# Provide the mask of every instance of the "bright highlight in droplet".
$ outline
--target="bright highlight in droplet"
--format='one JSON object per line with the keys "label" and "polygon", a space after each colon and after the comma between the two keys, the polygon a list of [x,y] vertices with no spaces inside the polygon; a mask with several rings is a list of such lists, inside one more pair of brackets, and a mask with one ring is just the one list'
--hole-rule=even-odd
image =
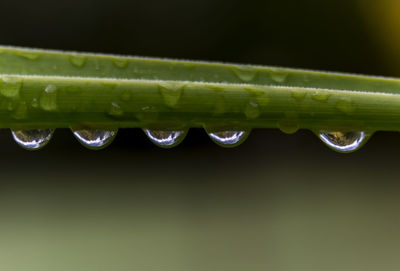
{"label": "bright highlight in droplet", "polygon": [[361,148],[369,138],[371,136],[365,132],[354,131],[352,132],[320,132],[318,136],[326,145],[336,151],[346,153],[352,152],[357,150]]}
{"label": "bright highlight in droplet", "polygon": [[247,131],[219,131],[215,132],[208,132],[209,137],[216,143],[221,146],[224,147],[234,147],[239,145],[244,142],[247,137],[250,133]]}
{"label": "bright highlight in droplet", "polygon": [[112,142],[116,135],[118,130],[117,129],[113,130],[88,129],[83,129],[79,130],[72,130],[74,135],[82,145],[90,149],[97,150],[102,149],[106,147]]}
{"label": "bright highlight in droplet", "polygon": [[183,130],[177,131],[169,131],[157,130],[145,129],[143,130],[149,139],[156,145],[163,148],[171,148],[176,146],[182,142],[185,137],[187,133],[188,132]]}
{"label": "bright highlight in droplet", "polygon": [[54,130],[52,129],[34,129],[30,130],[12,130],[12,135],[14,139],[18,144],[19,145],[25,149],[30,150],[37,150],[45,146],[50,140],[53,134]]}

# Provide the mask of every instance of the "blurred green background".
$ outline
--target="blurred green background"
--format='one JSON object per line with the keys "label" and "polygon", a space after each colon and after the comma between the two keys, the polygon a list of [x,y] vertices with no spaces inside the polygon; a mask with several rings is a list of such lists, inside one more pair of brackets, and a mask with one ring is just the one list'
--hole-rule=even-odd
{"label": "blurred green background", "polygon": [[[0,270],[14,271],[81,270],[275,270],[279,271],[324,270],[398,270],[400,265],[400,197],[399,175],[400,133],[377,132],[362,150],[350,155],[337,154],[326,147],[310,131],[300,131],[294,135],[286,135],[276,130],[255,130],[243,145],[235,149],[222,149],[211,142],[203,130],[192,129],[183,144],[173,150],[162,150],[152,145],[138,129],[122,129],[114,142],[107,150],[95,152],[84,149],[67,130],[59,129],[46,149],[36,152],[25,152],[13,142],[9,131],[0,131],[1,152],[0,161]],[[400,77],[400,3],[396,0],[281,0],[277,1],[159,0],[137,1],[133,0],[5,1],[0,2],[1,44],[70,50],[273,65]]]}

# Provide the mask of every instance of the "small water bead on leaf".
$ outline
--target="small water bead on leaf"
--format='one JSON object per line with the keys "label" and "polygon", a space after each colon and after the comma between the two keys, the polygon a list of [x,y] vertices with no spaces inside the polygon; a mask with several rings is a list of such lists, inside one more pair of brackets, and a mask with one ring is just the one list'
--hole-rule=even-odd
{"label": "small water bead on leaf", "polygon": [[143,129],[144,132],[151,141],[156,145],[163,148],[170,148],[174,147],[178,145],[183,141],[186,136],[187,132],[187,130],[176,130],[178,131],[165,130]]}
{"label": "small water bead on leaf", "polygon": [[314,100],[320,102],[327,102],[329,99],[331,95],[331,94],[325,91],[318,91],[314,93],[313,93],[311,97]]}
{"label": "small water bead on leaf", "polygon": [[244,113],[249,120],[258,118],[261,114],[260,107],[259,109],[259,105],[256,101],[252,100],[246,105],[244,112]]}
{"label": "small water bead on leaf", "polygon": [[184,89],[184,85],[176,83],[160,83],[158,87],[160,92],[163,97],[164,101],[166,105],[167,106],[172,108],[177,106],[182,95]]}
{"label": "small water bead on leaf", "polygon": [[39,101],[35,98],[33,98],[31,102],[31,106],[34,108],[38,108],[39,106]]}
{"label": "small water bead on leaf", "polygon": [[24,58],[29,60],[34,61],[40,58],[40,53],[36,52],[30,52],[22,50],[20,51],[15,51],[13,54],[16,56]]}
{"label": "small water bead on leaf", "polygon": [[159,113],[156,107],[152,106],[145,106],[141,108],[140,111],[135,114],[136,118],[139,120],[146,122],[155,122],[158,118]]}
{"label": "small water bead on leaf", "polygon": [[25,149],[30,150],[37,150],[47,145],[51,138],[53,134],[54,130],[52,129],[33,129],[31,130],[12,130],[12,135],[14,139],[19,145]]}
{"label": "small water bead on leaf", "polygon": [[361,148],[366,142],[370,137],[369,133],[356,131],[348,132],[329,132],[323,131],[318,134],[319,138],[329,147],[338,152],[349,153],[357,150]]}
{"label": "small water bead on leaf", "polygon": [[344,113],[349,115],[355,112],[357,108],[357,105],[349,98],[341,98],[336,105],[339,110]]}
{"label": "small water bead on leaf", "polygon": [[221,146],[226,148],[230,148],[235,147],[241,144],[246,140],[250,133],[250,131],[248,130],[240,130],[236,131],[232,130],[228,130],[224,131],[218,130],[212,131],[214,130],[207,130],[207,132],[210,138],[217,144]]}
{"label": "small water bead on leaf", "polygon": [[233,71],[235,74],[241,81],[246,82],[250,82],[254,80],[258,72],[257,71],[254,67],[246,66],[238,66],[234,68]]}
{"label": "small water bead on leaf", "polygon": [[113,140],[117,134],[118,130],[118,129],[111,130],[91,129],[71,129],[74,135],[82,145],[90,149],[95,150],[99,150],[104,148],[108,146]]}
{"label": "small water bead on leaf", "polygon": [[131,92],[128,90],[124,90],[126,91],[123,91],[120,97],[121,100],[126,102],[129,101],[130,101],[131,97]]}
{"label": "small water bead on leaf", "polygon": [[277,69],[272,69],[270,75],[271,79],[276,83],[284,83],[286,80],[288,76],[288,73],[285,71]]}
{"label": "small water bead on leaf", "polygon": [[70,63],[74,66],[79,68],[84,66],[86,64],[87,58],[86,56],[78,55],[71,55],[69,58]]}
{"label": "small water bead on leaf", "polygon": [[9,111],[13,111],[15,109],[15,105],[14,101],[9,101],[7,105],[7,110]]}
{"label": "small water bead on leaf", "polygon": [[19,96],[22,85],[22,81],[20,79],[7,76],[5,76],[1,78],[0,83],[0,94],[8,98],[14,98]]}
{"label": "small water bead on leaf", "polygon": [[114,66],[115,66],[122,69],[127,68],[128,64],[129,64],[128,60],[124,59],[114,59],[112,62]]}
{"label": "small water bead on leaf", "polygon": [[123,115],[124,112],[123,111],[119,105],[120,104],[118,104],[114,102],[112,102],[109,108],[108,114],[111,116],[115,117],[119,117]]}
{"label": "small water bead on leaf", "polygon": [[301,101],[305,99],[307,95],[307,92],[303,90],[298,89],[295,89],[291,90],[291,97],[298,101]]}
{"label": "small water bead on leaf", "polygon": [[53,111],[57,109],[57,87],[54,85],[48,85],[43,92],[40,98],[40,105],[43,110],[48,111]]}

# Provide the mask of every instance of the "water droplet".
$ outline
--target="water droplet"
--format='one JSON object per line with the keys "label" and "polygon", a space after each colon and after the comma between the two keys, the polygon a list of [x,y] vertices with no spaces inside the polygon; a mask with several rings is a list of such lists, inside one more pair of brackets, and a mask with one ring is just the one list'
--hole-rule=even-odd
{"label": "water droplet", "polygon": [[30,60],[34,61],[40,58],[40,54],[36,52],[24,51],[15,51],[13,54],[16,56],[24,58]]}
{"label": "water droplet", "polygon": [[14,98],[19,96],[20,90],[22,86],[22,82],[20,79],[7,76],[5,76],[1,78],[0,85],[0,94],[8,98]]}
{"label": "water droplet", "polygon": [[131,92],[129,90],[125,90],[121,95],[120,99],[123,101],[130,101],[131,97]]}
{"label": "water droplet", "polygon": [[33,129],[31,130],[12,130],[12,135],[14,139],[19,145],[25,149],[30,150],[37,150],[45,146],[50,140],[53,134],[54,130],[52,129]]}
{"label": "water droplet", "polygon": [[150,140],[156,145],[163,148],[171,148],[176,146],[180,144],[186,136],[187,132],[186,130],[171,131],[165,130],[161,130],[145,129],[143,130]]}
{"label": "water droplet", "polygon": [[39,107],[39,103],[37,99],[38,98],[33,98],[31,102],[31,106],[34,108],[38,108]]}
{"label": "water droplet", "polygon": [[119,105],[117,103],[113,102],[112,102],[109,109],[108,114],[115,117],[118,117],[123,115],[123,111]]}
{"label": "water droplet", "polygon": [[82,55],[71,55],[69,58],[70,63],[74,66],[77,67],[83,67],[85,64],[87,60],[87,57]]}
{"label": "water droplet", "polygon": [[261,113],[259,107],[258,103],[253,100],[247,104],[245,109],[244,112],[248,120],[249,119],[255,119],[259,117]]}
{"label": "water droplet", "polygon": [[286,81],[288,74],[287,72],[279,70],[280,69],[272,69],[270,75],[271,79],[275,82],[278,83],[282,83]]}
{"label": "water droplet", "polygon": [[127,67],[129,63],[127,59],[115,59],[111,62],[117,67],[123,69]]}
{"label": "water droplet", "polygon": [[295,89],[291,90],[291,97],[299,101],[303,100],[307,96],[307,92],[299,89]]}
{"label": "water droplet", "polygon": [[223,147],[229,148],[238,146],[239,145],[243,143],[247,138],[251,131],[241,130],[236,131],[232,130],[227,130],[223,131],[219,130],[213,131],[209,131],[207,128],[207,132],[210,138],[217,144]]}
{"label": "water droplet", "polygon": [[53,111],[57,109],[57,87],[54,85],[48,85],[45,89],[40,98],[40,105],[43,110],[49,111]]}
{"label": "water droplet", "polygon": [[26,102],[25,103],[24,101],[19,103],[16,109],[13,113],[12,115],[13,117],[14,118],[18,120],[25,119],[27,116],[27,110],[28,108]]}
{"label": "water droplet", "polygon": [[329,147],[336,151],[344,153],[349,153],[357,150],[361,148],[366,142],[369,139],[370,135],[365,132],[328,132],[325,131],[318,133],[319,138]]}
{"label": "water droplet", "polygon": [[147,122],[153,122],[157,120],[158,118],[158,111],[156,107],[152,106],[145,106],[141,108],[140,111],[135,114],[135,115],[140,121]]}
{"label": "water droplet", "polygon": [[249,82],[254,80],[257,74],[257,70],[255,68],[248,66],[238,66],[233,69],[233,70],[235,74],[241,81],[245,82]]}
{"label": "water droplet", "polygon": [[160,83],[159,86],[159,90],[161,93],[163,97],[165,104],[170,107],[174,107],[177,106],[183,92],[184,86],[185,85],[173,83]]}
{"label": "water droplet", "polygon": [[76,129],[78,130],[71,129],[74,135],[82,145],[88,148],[93,150],[97,150],[102,149],[108,146],[113,140],[117,134],[118,130],[118,129],[111,130],[91,129]]}
{"label": "water droplet", "polygon": [[12,111],[16,108],[15,107],[14,101],[9,101],[7,105],[7,106],[8,111]]}
{"label": "water droplet", "polygon": [[357,108],[356,104],[350,99],[348,98],[343,98],[339,100],[337,104],[337,108],[341,111],[346,114],[351,114],[355,112]]}
{"label": "water droplet", "polygon": [[318,92],[313,93],[311,97],[314,100],[320,102],[324,102],[328,101],[329,97],[330,99],[331,94],[327,92],[322,91],[318,91]]}
{"label": "water droplet", "polygon": [[278,121],[278,128],[284,133],[288,134],[292,134],[296,133],[299,129],[299,125],[297,120],[297,116],[292,116],[294,115],[287,114],[286,118],[282,119]]}

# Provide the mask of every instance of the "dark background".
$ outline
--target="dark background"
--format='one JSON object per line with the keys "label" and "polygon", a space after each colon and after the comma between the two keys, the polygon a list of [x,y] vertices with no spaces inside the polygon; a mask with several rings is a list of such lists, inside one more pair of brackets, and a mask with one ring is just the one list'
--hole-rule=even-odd
{"label": "dark background", "polygon": [[[222,149],[210,141],[204,131],[194,128],[181,145],[171,150],[160,149],[150,143],[139,129],[121,129],[113,144],[105,150],[94,152],[82,147],[67,129],[56,130],[52,143],[42,150],[33,153],[20,149],[5,129],[0,132],[0,270],[268,270],[399,270],[400,188],[398,184],[400,137],[399,132],[379,132],[358,152],[348,155],[335,153],[322,144],[310,131],[300,131],[294,135],[287,135],[275,130],[255,130],[244,144],[234,149]],[[34,1],[0,2],[0,44],[56,49],[283,66],[400,77],[400,21],[397,17],[400,7],[396,0],[369,1],[365,0],[316,0],[242,1],[136,0]]]}

